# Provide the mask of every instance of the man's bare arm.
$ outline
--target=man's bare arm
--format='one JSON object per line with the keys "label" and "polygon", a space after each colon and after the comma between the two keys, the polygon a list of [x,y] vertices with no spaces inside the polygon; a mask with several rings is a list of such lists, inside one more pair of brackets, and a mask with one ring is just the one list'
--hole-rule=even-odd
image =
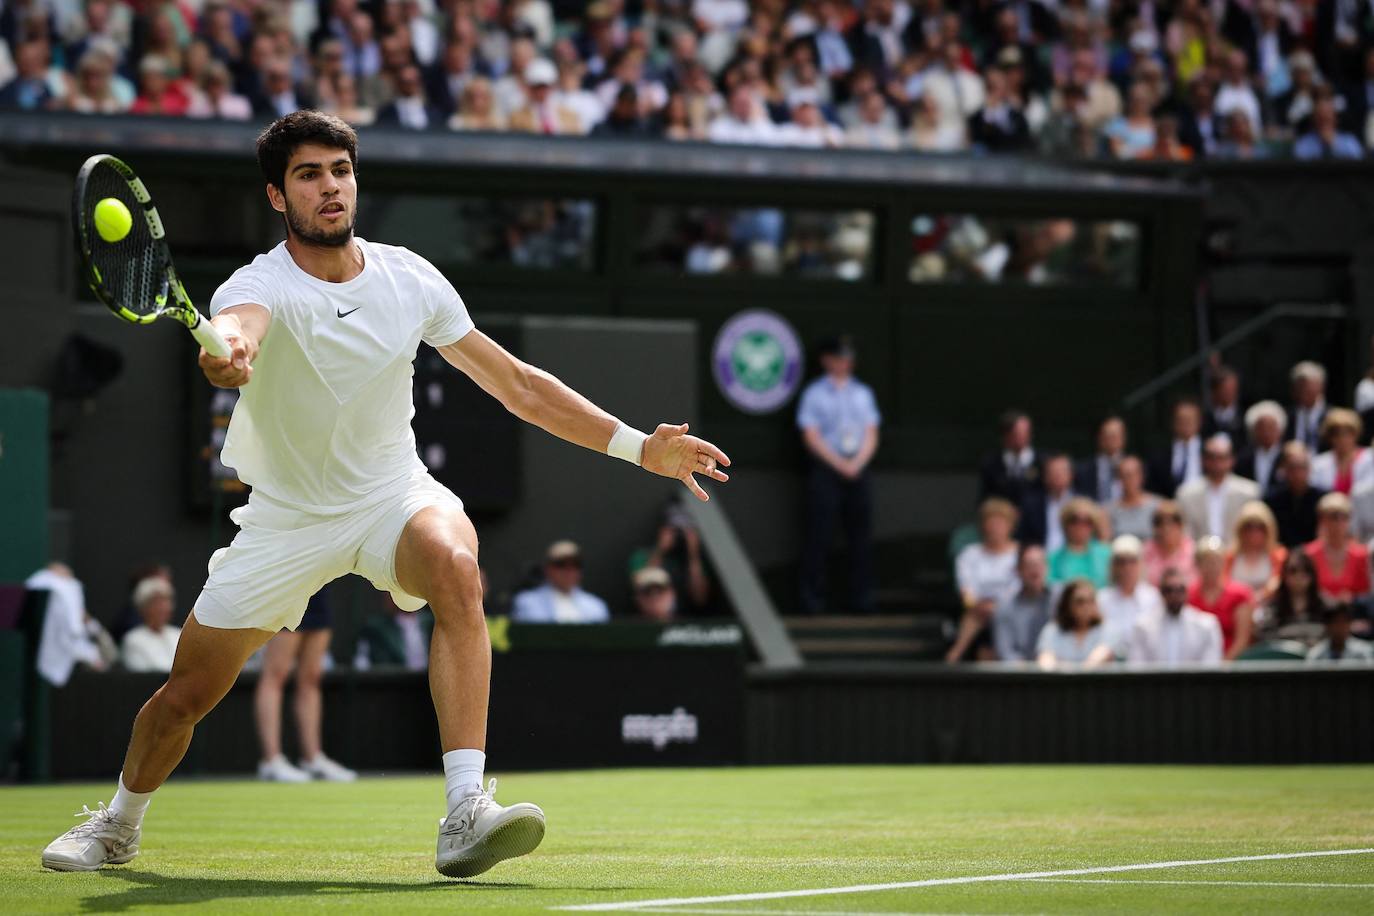
{"label": "man's bare arm", "polygon": [[254,361],[270,327],[271,312],[263,306],[255,304],[243,304],[222,309],[211,322],[224,337],[231,348],[230,356],[223,358],[212,357],[202,347],[198,361],[207,378],[213,385],[223,388],[238,388],[251,381]]}
{"label": "man's bare arm", "polygon": [[[455,343],[437,348],[444,359],[468,376],[516,416],[564,440],[605,454],[620,421],[548,373],[513,356],[480,331],[474,330]],[[723,483],[729,476],[719,469],[730,464],[728,457],[715,445],[687,434],[687,425],[662,424],[644,442],[639,464],[652,473],[681,480],[700,500],[709,499],[692,475],[700,473]]]}

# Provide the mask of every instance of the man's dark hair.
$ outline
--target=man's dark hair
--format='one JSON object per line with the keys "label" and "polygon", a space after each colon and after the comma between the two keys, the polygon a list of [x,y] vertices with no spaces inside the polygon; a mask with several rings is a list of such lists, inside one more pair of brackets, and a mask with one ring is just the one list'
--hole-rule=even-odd
{"label": "man's dark hair", "polygon": [[286,169],[291,157],[301,145],[312,144],[346,150],[356,173],[357,162],[357,135],[353,128],[339,118],[314,110],[299,110],[273,121],[259,136],[256,143],[257,158],[264,179],[284,193]]}
{"label": "man's dark hair", "polygon": [[1008,409],[999,416],[998,423],[998,431],[1004,438],[1021,419],[1030,419],[1027,413],[1019,409]]}

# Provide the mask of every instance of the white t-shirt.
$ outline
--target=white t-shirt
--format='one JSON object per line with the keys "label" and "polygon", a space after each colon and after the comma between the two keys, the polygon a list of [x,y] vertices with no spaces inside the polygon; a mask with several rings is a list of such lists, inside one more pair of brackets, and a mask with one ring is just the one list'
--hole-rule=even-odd
{"label": "white t-shirt", "polygon": [[272,313],[272,323],[254,365],[254,377],[241,391],[227,434],[222,460],[256,491],[304,511],[325,514],[347,511],[385,485],[422,469],[410,421],[414,414],[412,391],[413,363],[421,340],[437,348],[462,339],[474,326],[464,303],[448,281],[425,259],[404,248],[355,239],[365,259],[362,273],[347,282],[331,283],[309,275],[296,264],[283,243],[236,271],[214,294],[210,307],[212,316],[227,307],[248,303],[263,305]]}
{"label": "white t-shirt", "polygon": [[1016,571],[1018,552],[1014,545],[999,553],[990,552],[982,543],[973,543],[962,549],[956,559],[956,579],[961,592],[973,594],[977,600],[993,599],[999,602],[1010,597],[1021,585]]}
{"label": "white t-shirt", "polygon": [[125,667],[132,671],[170,672],[172,667],[181,629],[171,625],[164,626],[157,633],[142,624],[129,631],[124,637],[121,648],[121,659]]}

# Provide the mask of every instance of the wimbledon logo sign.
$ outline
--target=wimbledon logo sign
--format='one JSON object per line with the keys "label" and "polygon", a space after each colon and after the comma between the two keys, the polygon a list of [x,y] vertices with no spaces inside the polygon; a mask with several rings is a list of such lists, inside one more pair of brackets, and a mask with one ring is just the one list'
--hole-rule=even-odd
{"label": "wimbledon logo sign", "polygon": [[713,349],[713,372],[720,391],[731,404],[746,413],[761,414],[773,412],[785,405],[796,393],[802,374],[802,348],[796,330],[781,316],[769,310],[754,309],[738,313],[724,324],[716,337]]}

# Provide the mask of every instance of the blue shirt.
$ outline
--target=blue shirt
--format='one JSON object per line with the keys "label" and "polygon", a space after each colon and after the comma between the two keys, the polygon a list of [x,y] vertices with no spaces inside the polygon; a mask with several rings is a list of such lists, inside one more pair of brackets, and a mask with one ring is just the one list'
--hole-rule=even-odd
{"label": "blue shirt", "polygon": [[551,585],[546,585],[518,593],[513,600],[511,620],[522,623],[603,623],[609,620],[609,612],[604,600],[579,588],[575,588],[565,595],[557,594]]}
{"label": "blue shirt", "polygon": [[828,446],[842,457],[851,457],[858,453],[863,443],[868,426],[879,426],[882,418],[871,388],[851,376],[843,386],[837,386],[829,375],[823,375],[805,387],[799,402],[796,422],[801,430],[817,429]]}
{"label": "blue shirt", "polygon": [[1357,138],[1351,134],[1339,131],[1335,134],[1329,149],[1324,149],[1322,139],[1314,132],[1303,135],[1294,144],[1293,153],[1296,158],[1307,160],[1328,158],[1345,159],[1360,159],[1363,155],[1363,150]]}

